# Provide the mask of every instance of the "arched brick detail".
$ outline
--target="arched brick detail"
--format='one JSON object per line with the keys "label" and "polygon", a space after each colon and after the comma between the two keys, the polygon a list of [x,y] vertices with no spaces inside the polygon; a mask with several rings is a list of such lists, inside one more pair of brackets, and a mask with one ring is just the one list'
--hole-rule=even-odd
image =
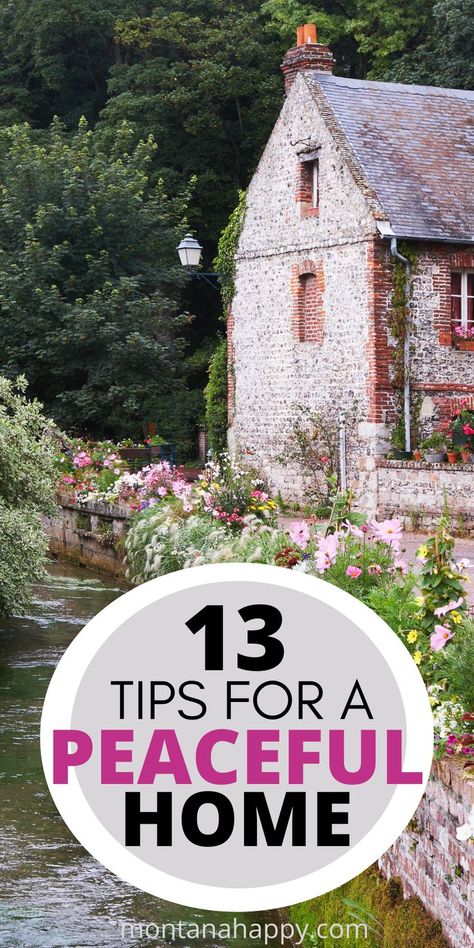
{"label": "arched brick detail", "polygon": [[293,267],[291,286],[294,299],[292,318],[292,332],[295,339],[300,342],[309,342],[321,345],[324,339],[324,272],[322,262],[307,260]]}

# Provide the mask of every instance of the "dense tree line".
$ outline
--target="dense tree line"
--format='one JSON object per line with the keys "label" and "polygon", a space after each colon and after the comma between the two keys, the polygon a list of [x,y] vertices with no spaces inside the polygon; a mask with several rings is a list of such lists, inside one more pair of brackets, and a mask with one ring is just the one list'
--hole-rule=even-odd
{"label": "dense tree line", "polygon": [[[213,259],[218,235],[236,202],[239,188],[246,187],[282,102],[282,81],[278,67],[299,23],[316,20],[321,40],[330,43],[337,61],[336,72],[356,77],[472,87],[474,76],[472,24],[474,0],[323,0],[316,6],[303,0],[23,0],[0,0],[0,326],[3,338],[0,369],[27,372],[31,387],[63,426],[99,434],[126,434],[144,418],[156,417],[163,432],[189,444],[202,407],[205,372],[218,325],[219,295],[183,278],[174,264],[176,241],[187,225],[194,227],[204,244],[208,264]],[[194,319],[179,314],[192,311]]]}

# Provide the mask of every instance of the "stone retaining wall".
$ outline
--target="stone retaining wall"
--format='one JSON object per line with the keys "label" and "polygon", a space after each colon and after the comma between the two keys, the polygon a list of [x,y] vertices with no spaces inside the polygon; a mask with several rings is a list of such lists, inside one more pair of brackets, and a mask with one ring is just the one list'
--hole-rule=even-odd
{"label": "stone retaining wall", "polygon": [[474,535],[474,505],[473,501],[474,465],[429,464],[425,462],[402,461],[368,458],[362,462],[356,490],[361,508],[371,514],[375,513],[380,517],[398,516],[406,528],[417,531],[429,530],[438,522],[446,500],[450,511],[453,532],[465,536]]}
{"label": "stone retaining wall", "polygon": [[431,914],[441,921],[446,939],[453,948],[471,948],[474,944],[474,842],[459,842],[456,837],[456,828],[467,822],[471,806],[474,805],[474,782],[463,779],[462,764],[448,758],[434,763],[426,791],[414,818],[391,849],[378,862],[385,877],[398,877],[401,881],[405,897],[418,896]]}
{"label": "stone retaining wall", "polygon": [[60,511],[56,517],[46,519],[45,525],[50,538],[51,551],[82,565],[119,576],[125,576],[123,540],[130,514],[129,509],[115,505],[98,503],[76,508],[69,498],[60,498]]}

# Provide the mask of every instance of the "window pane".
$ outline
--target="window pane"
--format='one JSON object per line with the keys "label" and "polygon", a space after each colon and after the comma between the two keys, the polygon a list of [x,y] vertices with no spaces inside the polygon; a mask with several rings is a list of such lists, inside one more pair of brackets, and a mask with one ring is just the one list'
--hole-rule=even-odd
{"label": "window pane", "polygon": [[451,293],[457,295],[461,295],[461,273],[457,273],[453,272],[451,275]]}
{"label": "window pane", "polygon": [[452,320],[455,322],[461,322],[461,297],[452,296],[451,301],[451,310]]}
{"label": "window pane", "polygon": [[470,328],[474,322],[474,297],[468,297],[467,302],[467,320]]}
{"label": "window pane", "polygon": [[313,164],[312,169],[312,203],[315,208],[319,206],[319,163],[317,159]]}

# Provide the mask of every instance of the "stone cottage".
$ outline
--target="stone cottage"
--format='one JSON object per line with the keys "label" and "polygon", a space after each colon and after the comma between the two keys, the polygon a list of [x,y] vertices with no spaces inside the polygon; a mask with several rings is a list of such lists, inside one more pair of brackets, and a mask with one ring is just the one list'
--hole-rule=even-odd
{"label": "stone cottage", "polygon": [[[470,519],[473,465],[454,470],[445,465],[383,460],[389,447],[390,431],[401,415],[405,420],[407,447],[413,430],[428,433],[449,417],[463,399],[474,400],[474,92],[350,79],[333,75],[334,60],[329,48],[317,42],[316,26],[300,27],[296,46],[289,50],[282,65],[287,93],[282,110],[249,188],[245,219],[237,254],[236,291],[229,320],[229,439],[232,450],[250,451],[274,487],[295,497],[302,488],[298,470],[280,460],[301,404],[333,415],[357,403],[356,431],[351,430],[348,476],[368,510],[393,513],[410,507],[425,519],[438,515],[445,490],[458,516]],[[406,288],[409,334],[404,346],[393,335],[393,298],[396,272]],[[403,381],[397,388],[394,377],[397,364]]]}

